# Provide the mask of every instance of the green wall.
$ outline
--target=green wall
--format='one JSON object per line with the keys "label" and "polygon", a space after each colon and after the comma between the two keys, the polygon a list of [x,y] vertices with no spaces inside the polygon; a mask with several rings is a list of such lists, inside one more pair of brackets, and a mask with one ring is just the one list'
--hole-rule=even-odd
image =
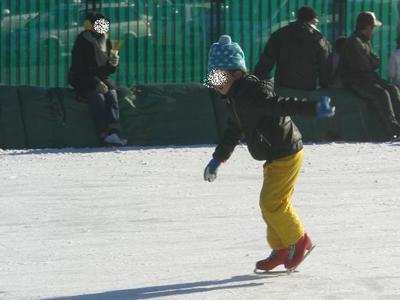
{"label": "green wall", "polygon": [[[218,142],[226,126],[227,114],[224,101],[214,91],[199,84],[153,84],[139,86],[134,89],[130,89],[121,87],[118,91],[120,110],[122,136],[127,139],[129,146],[214,144]],[[92,147],[101,146],[89,104],[83,99],[77,97],[71,88],[44,88],[33,86],[0,86],[0,149],[80,147]],[[293,117],[302,134],[304,142],[339,141],[385,141],[383,128],[375,110],[351,92],[343,89],[323,89],[310,92],[280,88],[279,95],[305,97],[311,100],[316,100],[322,95],[329,95],[336,110],[336,115],[332,118]]]}

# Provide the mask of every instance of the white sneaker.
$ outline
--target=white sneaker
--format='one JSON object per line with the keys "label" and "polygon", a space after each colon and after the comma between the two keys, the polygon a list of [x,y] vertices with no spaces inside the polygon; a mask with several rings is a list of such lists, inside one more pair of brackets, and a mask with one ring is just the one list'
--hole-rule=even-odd
{"label": "white sneaker", "polygon": [[105,144],[115,146],[126,146],[127,144],[127,140],[125,139],[120,138],[116,133],[114,133],[107,135],[103,140]]}

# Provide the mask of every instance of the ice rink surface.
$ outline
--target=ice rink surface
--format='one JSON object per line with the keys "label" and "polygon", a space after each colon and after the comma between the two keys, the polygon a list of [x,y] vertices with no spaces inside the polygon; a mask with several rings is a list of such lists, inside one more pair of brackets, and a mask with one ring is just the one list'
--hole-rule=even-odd
{"label": "ice rink surface", "polygon": [[305,145],[305,160],[293,199],[293,203],[317,247],[295,273],[288,275],[281,268],[271,274],[260,276],[253,274],[254,262],[267,256],[270,251],[265,240],[265,227],[260,214],[258,199],[262,181],[262,162],[253,161],[244,145],[237,147],[231,159],[220,167],[217,180],[213,183],[203,182],[202,173],[213,152],[213,146],[185,147],[107,149],[59,149],[0,151],[0,299],[14,300],[25,299],[117,300],[140,299],[394,299],[400,299],[400,144],[337,144]]}

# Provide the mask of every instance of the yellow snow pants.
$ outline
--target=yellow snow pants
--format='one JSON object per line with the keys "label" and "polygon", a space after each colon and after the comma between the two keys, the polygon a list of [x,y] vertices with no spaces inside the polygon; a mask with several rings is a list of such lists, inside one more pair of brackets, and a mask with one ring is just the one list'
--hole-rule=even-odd
{"label": "yellow snow pants", "polygon": [[300,171],[304,154],[303,149],[295,154],[284,158],[275,160],[271,163],[264,165],[264,181],[260,196],[260,206],[263,218],[267,225],[267,241],[272,249],[277,250],[288,247],[289,245],[294,244],[304,235],[304,229],[299,217],[292,206],[291,199],[296,181]]}

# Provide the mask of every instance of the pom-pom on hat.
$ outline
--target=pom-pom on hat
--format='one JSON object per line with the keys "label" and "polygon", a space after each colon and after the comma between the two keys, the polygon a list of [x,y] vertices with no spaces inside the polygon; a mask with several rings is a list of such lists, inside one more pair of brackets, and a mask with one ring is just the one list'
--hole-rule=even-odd
{"label": "pom-pom on hat", "polygon": [[230,35],[222,35],[217,42],[212,45],[209,52],[208,63],[208,71],[219,69],[222,70],[242,70],[246,71],[245,59],[244,58],[244,53],[240,46],[236,43],[232,41]]}

